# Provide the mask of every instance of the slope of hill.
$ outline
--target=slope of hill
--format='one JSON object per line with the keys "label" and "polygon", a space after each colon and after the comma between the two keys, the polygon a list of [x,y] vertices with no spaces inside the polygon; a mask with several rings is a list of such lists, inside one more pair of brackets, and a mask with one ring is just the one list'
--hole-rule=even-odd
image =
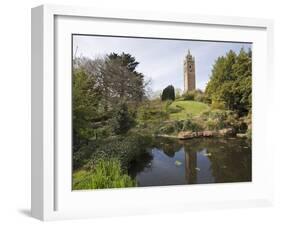
{"label": "slope of hill", "polygon": [[210,107],[206,104],[201,102],[193,101],[185,101],[181,100],[179,101],[174,101],[169,107],[170,115],[170,119],[175,120],[183,120],[186,118],[187,114],[190,114],[194,116],[198,116],[199,115],[203,112],[208,110],[209,108]]}

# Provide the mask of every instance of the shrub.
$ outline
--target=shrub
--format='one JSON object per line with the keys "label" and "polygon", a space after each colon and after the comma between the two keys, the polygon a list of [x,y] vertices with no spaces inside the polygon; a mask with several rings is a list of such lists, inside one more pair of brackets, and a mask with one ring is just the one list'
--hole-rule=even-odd
{"label": "shrub", "polygon": [[194,96],[195,96],[194,92],[186,92],[183,96],[184,100],[194,100]]}
{"label": "shrub", "polygon": [[99,161],[94,169],[90,171],[81,170],[73,174],[73,189],[77,190],[80,189],[94,189],[111,188],[115,188],[132,187],[136,186],[136,181],[132,179],[126,174],[121,170],[121,166],[119,161],[115,159],[111,159],[106,161],[104,160]]}
{"label": "shrub", "polygon": [[165,120],[169,118],[169,115],[166,109],[164,108],[168,108],[170,102],[168,100],[165,107],[165,105],[163,105],[163,102],[154,100],[149,103],[146,103],[141,106],[138,110],[137,116],[139,121],[159,121]]}
{"label": "shrub", "polygon": [[206,100],[205,95],[201,90],[197,89],[197,90],[188,91],[185,93],[183,95],[184,100],[192,100],[201,102],[205,102]]}
{"label": "shrub", "polygon": [[217,130],[222,129],[228,127],[230,127],[236,130],[238,130],[240,126],[240,122],[238,117],[236,113],[232,111],[218,110],[210,110],[212,111],[207,111],[202,114],[201,117],[205,122],[207,130],[208,129],[213,130]]}
{"label": "shrub", "polygon": [[101,160],[114,158],[119,160],[122,168],[127,170],[132,161],[142,154],[146,152],[146,148],[150,142],[150,136],[141,135],[137,134],[127,134],[126,137],[119,136],[111,137],[107,139],[104,139],[97,144],[96,151],[92,154],[91,158],[95,164]]}
{"label": "shrub", "polygon": [[95,148],[94,146],[84,145],[83,146],[78,149],[80,150],[75,151],[73,154],[73,169],[77,169],[81,167],[86,164],[89,160]]}
{"label": "shrub", "polygon": [[96,129],[95,130],[95,136],[92,138],[96,139],[105,138],[111,136],[113,131],[112,132],[112,128],[109,126],[102,126],[104,127],[100,127]]}
{"label": "shrub", "polygon": [[167,86],[163,91],[161,97],[162,102],[163,101],[170,100],[174,101],[175,99],[175,90],[173,86],[171,85]]}
{"label": "shrub", "polygon": [[175,131],[178,132],[182,131],[184,127],[184,122],[182,121],[175,121],[174,124]]}
{"label": "shrub", "polygon": [[211,105],[211,108],[214,109],[224,110],[225,108],[225,104],[222,102],[217,101],[213,101]]}
{"label": "shrub", "polygon": [[218,129],[217,122],[216,121],[212,119],[208,119],[206,123],[206,128],[209,130],[214,130]]}
{"label": "shrub", "polygon": [[202,102],[206,102],[206,100],[205,96],[203,92],[202,93],[200,92],[196,92],[194,98],[195,101]]}
{"label": "shrub", "polygon": [[[191,118],[187,118],[189,119],[183,120],[175,121],[163,124],[164,125],[161,125],[157,132],[157,133],[164,134],[170,134],[177,133],[181,131],[201,131],[203,128],[199,122],[197,122],[197,120]],[[190,117],[189,114],[188,117]]]}
{"label": "shrub", "polygon": [[163,125],[159,128],[157,132],[161,134],[171,134],[175,132],[175,129],[173,124],[165,124]]}
{"label": "shrub", "polygon": [[186,120],[185,120],[183,124],[183,131],[189,131],[187,130],[194,131],[198,131],[202,130],[202,127],[192,119],[190,118]]}

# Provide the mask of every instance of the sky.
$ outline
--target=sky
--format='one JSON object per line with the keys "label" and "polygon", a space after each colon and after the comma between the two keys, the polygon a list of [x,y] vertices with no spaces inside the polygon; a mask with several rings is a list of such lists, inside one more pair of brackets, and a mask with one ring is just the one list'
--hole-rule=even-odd
{"label": "sky", "polygon": [[247,51],[252,45],[248,43],[242,43],[205,41],[183,40],[152,39],[146,38],[136,38],[114,37],[99,36],[79,35],[73,35],[73,53],[77,57],[83,56],[94,59],[113,52],[120,54],[123,52],[128,53],[135,57],[139,64],[136,69],[139,72],[143,73],[145,77],[145,80],[151,80],[150,87],[154,92],[162,90],[168,85],[172,85],[176,88],[183,90],[184,85],[183,68],[183,63],[189,49],[195,60],[196,88],[204,90],[210,77],[212,68],[216,59],[220,56],[225,55],[230,49],[238,53],[242,47]]}

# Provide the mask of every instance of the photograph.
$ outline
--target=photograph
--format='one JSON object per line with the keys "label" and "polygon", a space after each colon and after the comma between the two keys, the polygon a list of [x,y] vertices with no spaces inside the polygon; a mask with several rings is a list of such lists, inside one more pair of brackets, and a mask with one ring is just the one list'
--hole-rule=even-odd
{"label": "photograph", "polygon": [[72,70],[72,190],[105,189],[137,187],[226,183],[252,182],[252,42],[242,42],[144,37],[130,37],[89,34],[72,34]]}

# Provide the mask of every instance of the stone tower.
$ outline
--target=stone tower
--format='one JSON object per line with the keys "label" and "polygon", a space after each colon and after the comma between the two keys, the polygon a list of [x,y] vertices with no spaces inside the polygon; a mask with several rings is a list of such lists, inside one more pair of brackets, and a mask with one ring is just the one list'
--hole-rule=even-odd
{"label": "stone tower", "polygon": [[196,85],[195,68],[195,58],[190,54],[190,50],[188,50],[188,53],[185,58],[184,63],[184,92],[194,90],[196,89]]}

